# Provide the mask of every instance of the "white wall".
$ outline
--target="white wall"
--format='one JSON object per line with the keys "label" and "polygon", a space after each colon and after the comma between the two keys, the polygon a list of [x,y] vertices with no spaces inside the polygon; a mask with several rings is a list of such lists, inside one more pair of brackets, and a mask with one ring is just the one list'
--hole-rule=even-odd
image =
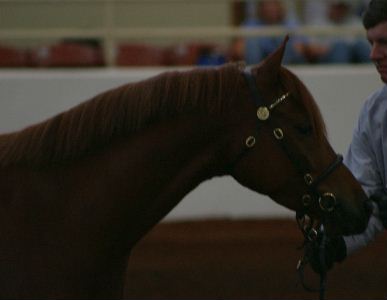
{"label": "white wall", "polygon": [[[160,73],[164,69],[125,69],[122,70],[8,70],[0,71],[0,133],[11,131],[43,120],[74,105],[87,99],[100,92],[127,82],[136,81]],[[323,114],[327,125],[331,143],[337,152],[344,153],[351,139],[352,129],[355,123],[362,104],[367,95],[382,85],[380,80],[372,66],[351,67],[347,66],[333,66],[329,67],[295,67],[291,68],[305,83],[314,96]],[[182,218],[213,217],[294,217],[293,213],[279,206],[265,196],[258,195],[243,188],[230,178],[220,178],[204,183],[186,197],[170,214],[167,218],[171,219]]]}

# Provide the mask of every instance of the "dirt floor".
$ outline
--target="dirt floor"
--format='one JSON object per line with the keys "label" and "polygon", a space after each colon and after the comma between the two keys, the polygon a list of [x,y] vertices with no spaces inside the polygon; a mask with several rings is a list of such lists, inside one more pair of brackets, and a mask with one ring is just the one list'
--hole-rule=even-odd
{"label": "dirt floor", "polygon": [[[144,238],[133,251],[129,264],[125,297],[129,299],[318,299],[318,294],[304,291],[298,282],[299,278],[295,270],[296,264],[303,252],[298,248],[302,243],[302,237],[294,220],[283,219],[275,220],[213,220],[190,222],[161,223]],[[386,299],[387,291],[387,234],[383,234],[368,247],[348,258],[328,273],[326,299]],[[310,271],[305,274],[311,285],[318,286],[318,277]]]}

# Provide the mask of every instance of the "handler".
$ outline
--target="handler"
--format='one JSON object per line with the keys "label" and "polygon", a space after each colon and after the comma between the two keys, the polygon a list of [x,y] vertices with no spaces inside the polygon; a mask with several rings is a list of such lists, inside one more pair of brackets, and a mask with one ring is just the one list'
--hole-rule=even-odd
{"label": "handler", "polygon": [[[344,162],[360,183],[367,195],[373,202],[374,209],[367,228],[362,234],[331,239],[326,246],[326,267],[331,268],[335,262],[340,262],[356,250],[364,247],[374,240],[375,236],[387,228],[387,84],[387,0],[371,0],[363,16],[363,22],[371,48],[370,56],[384,84],[382,88],[376,91],[366,99],[353,134],[353,138]],[[318,251],[316,251],[311,262],[312,268],[318,273],[321,269],[319,263]]]}

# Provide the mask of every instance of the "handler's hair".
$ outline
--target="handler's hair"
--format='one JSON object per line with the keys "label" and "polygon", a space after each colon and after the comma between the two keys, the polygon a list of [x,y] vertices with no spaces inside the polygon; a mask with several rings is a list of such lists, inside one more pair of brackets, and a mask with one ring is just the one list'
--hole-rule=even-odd
{"label": "handler's hair", "polygon": [[371,0],[367,8],[364,13],[362,18],[363,22],[363,25],[367,30],[377,25],[382,22],[386,22],[387,20],[387,0]]}

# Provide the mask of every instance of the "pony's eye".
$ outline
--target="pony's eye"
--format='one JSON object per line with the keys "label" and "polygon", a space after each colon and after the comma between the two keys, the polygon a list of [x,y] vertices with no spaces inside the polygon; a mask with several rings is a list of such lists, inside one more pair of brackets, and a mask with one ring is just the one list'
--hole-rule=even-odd
{"label": "pony's eye", "polygon": [[307,136],[311,135],[313,132],[313,127],[309,124],[297,124],[299,125],[295,125],[295,129],[301,134]]}

